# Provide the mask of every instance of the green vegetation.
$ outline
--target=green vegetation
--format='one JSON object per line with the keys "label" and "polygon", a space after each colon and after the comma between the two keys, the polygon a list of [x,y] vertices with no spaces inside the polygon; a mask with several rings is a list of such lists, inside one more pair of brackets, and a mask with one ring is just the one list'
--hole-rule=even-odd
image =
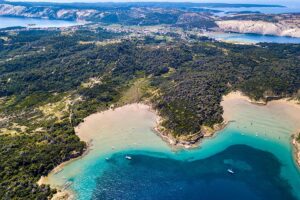
{"label": "green vegetation", "polygon": [[[223,95],[238,88],[254,99],[267,99],[272,96],[286,97],[296,94],[300,87],[300,61],[299,57],[300,45],[260,44],[260,46],[232,45],[203,39],[199,40],[194,38],[188,42],[180,40],[176,34],[168,36],[168,40],[161,39],[161,37],[140,39],[121,40],[122,34],[110,33],[102,29],[82,30],[65,32],[40,30],[0,32],[1,37],[7,38],[0,41],[0,194],[3,199],[46,199],[54,193],[48,186],[39,186],[35,183],[42,175],[46,175],[59,163],[80,155],[85,150],[85,144],[75,135],[73,127],[79,124],[86,116],[97,111],[108,109],[113,104],[117,106],[142,100],[149,100],[165,119],[163,125],[177,135],[185,135],[199,132],[202,125],[211,126],[222,121],[222,108],[220,104]],[[119,38],[119,43],[108,42]],[[103,41],[104,46],[96,44]]]}
{"label": "green vegetation", "polygon": [[123,93],[121,98],[118,102],[116,106],[120,106],[128,104],[133,103],[139,102],[152,96],[154,88],[151,88],[149,84],[150,81],[149,78],[139,78],[135,80],[134,80],[132,84],[130,84],[130,87],[124,92]]}

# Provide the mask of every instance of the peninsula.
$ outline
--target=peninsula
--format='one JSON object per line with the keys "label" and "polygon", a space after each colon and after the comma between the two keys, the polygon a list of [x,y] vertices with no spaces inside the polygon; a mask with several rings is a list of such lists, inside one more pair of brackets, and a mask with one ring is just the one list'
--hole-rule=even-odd
{"label": "peninsula", "polygon": [[[100,155],[91,153],[81,157],[87,150],[89,140],[83,139],[83,133],[79,133],[86,120],[101,118],[106,124],[99,124],[99,130],[112,130],[103,134],[109,142],[100,145],[107,148],[107,155],[112,156],[112,143],[117,142],[105,136],[111,132],[117,135],[124,148],[117,153],[134,153],[138,146],[132,142],[130,148],[125,145],[136,133],[145,134],[136,138],[140,143],[149,141],[142,147],[143,153],[149,150],[168,155],[173,155],[169,148],[152,130],[155,126],[161,136],[174,145],[182,147],[196,147],[199,141],[208,146],[211,152],[201,153],[194,149],[190,151],[195,157],[201,159],[223,151],[227,148],[240,142],[270,153],[271,155],[242,147],[246,151],[254,151],[274,164],[273,179],[268,181],[274,183],[271,189],[280,188],[283,196],[290,191],[283,185],[297,185],[299,179],[295,174],[294,160],[290,159],[290,141],[299,151],[299,136],[295,135],[292,142],[289,134],[299,134],[294,122],[298,119],[298,105],[294,103],[292,108],[287,98],[299,103],[300,61],[300,44],[259,43],[252,45],[226,43],[201,35],[206,31],[213,31],[223,27],[225,31],[233,31],[220,24],[230,20],[264,21],[271,19],[268,23],[291,24],[298,20],[296,14],[272,16],[264,14],[254,15],[216,16],[216,9],[220,4],[207,5],[196,9],[193,4],[177,3],[140,3],[108,5],[91,8],[90,4],[50,4],[7,2],[0,2],[0,15],[14,17],[30,17],[71,20],[82,20],[90,21],[76,26],[58,27],[42,27],[34,26],[0,28],[0,197],[7,199],[49,199],[58,191],[47,184],[37,184],[41,177],[47,176],[54,168],[67,161],[78,158],[103,164],[105,153]],[[252,107],[240,100],[247,112],[242,112],[248,117],[237,116],[242,122],[244,128],[230,116],[226,110],[231,104],[225,105],[228,99],[246,99],[242,94],[233,91],[239,91],[253,101],[268,105]],[[267,127],[259,123],[255,130],[250,128],[249,119],[255,115],[249,107],[261,114],[260,120],[266,122]],[[63,174],[68,172],[69,182],[83,179],[71,173],[89,173],[76,167],[76,170],[63,170]],[[140,108],[142,115],[137,118],[131,113],[133,121],[128,120],[123,110],[140,112],[135,107],[136,103],[143,103]],[[287,116],[283,119],[273,120],[273,111],[267,110],[276,104],[282,109],[282,113],[278,113],[278,108],[273,108],[278,115]],[[102,115],[107,114],[113,122],[116,112],[123,116],[124,124],[121,119],[115,124],[104,120]],[[216,137],[215,131],[226,132],[230,126],[230,133],[216,140],[210,139]],[[287,175],[288,183],[282,181],[278,183],[281,168]],[[85,133],[87,138],[95,140],[94,135],[89,138],[89,134],[97,134],[87,127]],[[272,130],[272,123],[276,123],[274,130],[276,137],[268,134],[267,128]],[[219,175],[224,176],[222,169],[215,165]],[[264,143],[263,133],[270,143]],[[97,177],[92,177],[90,181],[96,181]],[[244,141],[242,133],[248,136]],[[154,112],[149,112],[148,104]],[[285,160],[280,160],[281,152]],[[121,140],[123,131],[126,137]],[[214,141],[218,144],[210,146]],[[283,33],[273,32],[279,35]]]}

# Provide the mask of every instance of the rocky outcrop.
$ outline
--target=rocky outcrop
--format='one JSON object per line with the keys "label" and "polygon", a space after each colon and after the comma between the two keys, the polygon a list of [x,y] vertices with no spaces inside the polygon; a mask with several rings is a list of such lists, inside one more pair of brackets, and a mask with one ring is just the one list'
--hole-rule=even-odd
{"label": "rocky outcrop", "polygon": [[292,139],[292,143],[294,147],[294,154],[296,161],[300,168],[300,133],[293,135]]}
{"label": "rocky outcrop", "polygon": [[216,124],[212,127],[201,125],[201,130],[197,133],[188,134],[182,135],[178,135],[174,134],[171,130],[169,130],[161,125],[161,122],[164,120],[161,118],[158,119],[157,125],[154,129],[155,132],[166,142],[173,147],[178,148],[191,148],[198,147],[200,142],[202,138],[212,137],[215,133],[225,128],[228,123],[228,122],[225,121],[221,123],[217,124]]}
{"label": "rocky outcrop", "polygon": [[86,20],[97,17],[100,18],[103,16],[103,13],[99,11],[91,9],[61,9],[53,7],[33,7],[19,6],[8,4],[0,4],[0,16],[10,16],[23,17],[38,18],[51,19],[72,20]]}
{"label": "rocky outcrop", "polygon": [[206,28],[212,28],[217,26],[215,23],[213,18],[209,15],[201,13],[185,13],[181,15],[180,15],[177,22],[176,23],[177,26],[185,27],[189,27]]}
{"label": "rocky outcrop", "polygon": [[282,20],[284,21],[274,22],[259,21],[249,20],[226,20],[224,21],[218,21],[216,22],[219,28],[223,31],[228,32],[247,33],[251,33],[267,35],[285,36],[294,37],[300,37],[300,23],[298,23],[298,20],[288,21]]}

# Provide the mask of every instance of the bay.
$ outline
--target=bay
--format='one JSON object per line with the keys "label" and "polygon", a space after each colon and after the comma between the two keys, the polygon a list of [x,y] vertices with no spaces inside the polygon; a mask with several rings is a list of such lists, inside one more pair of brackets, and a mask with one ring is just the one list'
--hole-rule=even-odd
{"label": "bay", "polygon": [[0,17],[0,28],[4,28],[20,26],[25,27],[35,27],[39,28],[54,27],[60,27],[73,26],[77,25],[84,24],[83,22],[70,21],[60,20],[38,19],[34,18],[27,18],[9,17]]}
{"label": "bay", "polygon": [[[224,117],[234,121],[214,137],[206,139],[200,144],[200,148],[175,150],[171,148],[157,136],[152,129],[156,123],[157,117],[146,105],[134,104],[92,115],[87,118],[76,130],[80,138],[86,141],[90,141],[92,145],[87,155],[63,166],[58,173],[51,173],[43,182],[62,188],[67,185],[77,199],[164,199],[173,195],[171,199],[183,199],[187,196],[191,199],[218,199],[222,196],[231,199],[277,199],[300,199],[300,192],[298,187],[300,183],[300,172],[293,158],[293,152],[290,142],[290,135],[299,128],[299,117],[297,113],[300,108],[279,101],[263,106],[254,105],[243,99],[230,98],[222,103],[225,112]],[[236,173],[232,174],[228,173],[227,169],[231,169]],[[127,160],[124,156],[131,156],[133,160]]]}

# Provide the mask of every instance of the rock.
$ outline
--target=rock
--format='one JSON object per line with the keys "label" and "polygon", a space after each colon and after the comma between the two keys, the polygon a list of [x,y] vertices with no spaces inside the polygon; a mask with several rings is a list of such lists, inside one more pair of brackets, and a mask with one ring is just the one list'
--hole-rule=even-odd
{"label": "rock", "polygon": [[228,32],[247,33],[259,34],[268,35],[284,36],[295,37],[300,37],[300,24],[295,21],[281,21],[276,23],[274,22],[259,21],[245,20],[227,20],[223,21],[216,21],[216,23],[222,31]]}

